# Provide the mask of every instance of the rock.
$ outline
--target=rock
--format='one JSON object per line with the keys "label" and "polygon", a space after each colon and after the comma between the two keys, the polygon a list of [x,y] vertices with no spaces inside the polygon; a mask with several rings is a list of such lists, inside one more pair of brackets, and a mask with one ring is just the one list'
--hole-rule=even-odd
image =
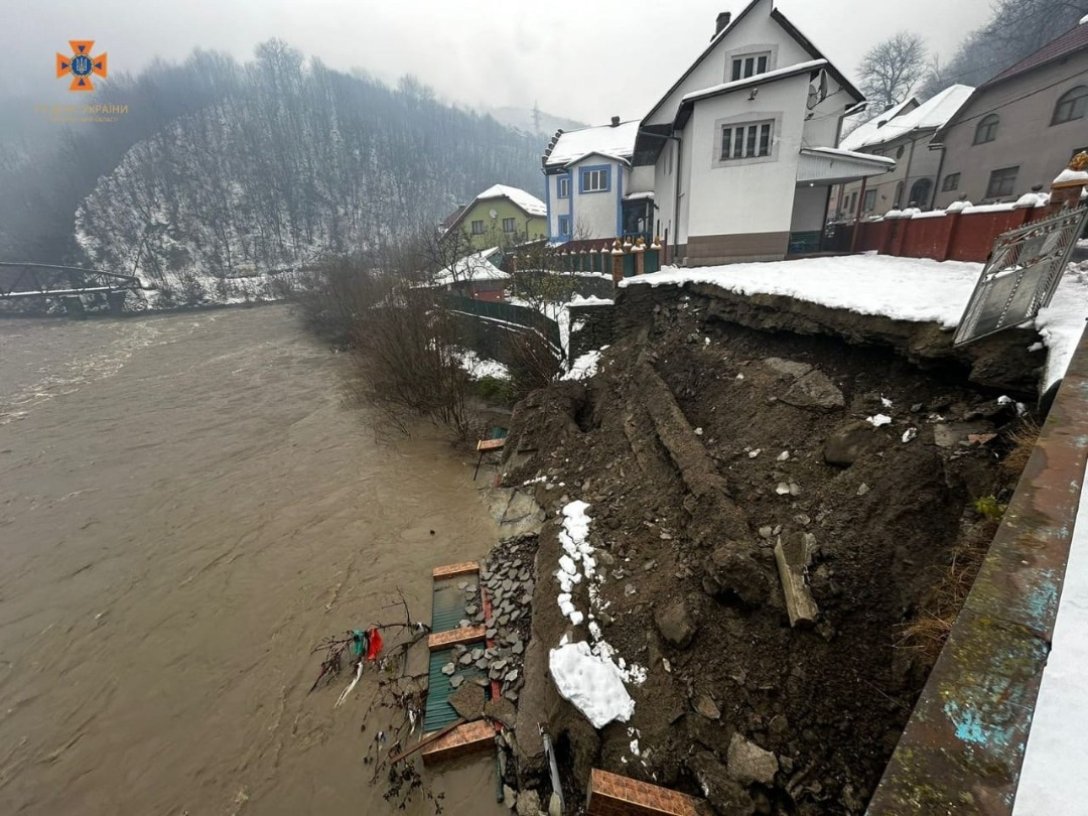
{"label": "rock", "polygon": [[753,743],[738,733],[734,733],[728,749],[728,772],[732,778],[745,785],[756,782],[769,786],[773,784],[774,776],[778,769],[778,761],[775,755]]}
{"label": "rock", "polygon": [[465,606],[465,613],[469,615],[474,615],[478,612],[478,608],[475,604],[470,604]]}
{"label": "rock", "polygon": [[695,699],[693,706],[695,710],[704,717],[711,720],[719,720],[721,716],[720,710],[711,697],[705,694],[699,694]]}
{"label": "rock", "polygon": [[469,666],[474,662],[472,653],[466,652],[458,659],[458,663],[463,666]]}
{"label": "rock", "polygon": [[786,736],[789,730],[789,726],[787,718],[782,714],[778,714],[771,718],[768,724],[768,729],[772,735],[781,738]]}
{"label": "rock", "polygon": [[460,717],[468,721],[481,719],[484,715],[485,700],[483,690],[474,684],[466,684],[459,687],[454,693],[449,696],[448,701]]}
{"label": "rock", "polygon": [[750,556],[738,550],[736,546],[724,545],[716,549],[707,559],[704,566],[703,589],[710,595],[723,602],[735,604],[747,608],[757,608],[766,603],[770,593],[772,584],[767,574]]}
{"label": "rock", "polygon": [[759,534],[761,538],[766,539],[770,539],[773,534],[773,528],[768,525],[759,528]]}
{"label": "rock", "polygon": [[442,667],[441,672],[446,675],[449,676],[453,675],[456,670],[456,665],[451,662]]}
{"label": "rock", "polygon": [[655,622],[662,637],[671,644],[681,649],[689,647],[698,627],[692,619],[686,603],[682,596],[677,596],[663,604],[657,605],[654,615]]}
{"label": "rock", "polygon": [[509,809],[513,810],[516,803],[516,793],[510,786],[503,784],[503,801]]}
{"label": "rock", "polygon": [[558,793],[553,792],[550,797],[549,803],[548,816],[563,816],[562,811],[562,803]]}
{"label": "rock", "polygon": [[539,795],[536,790],[529,789],[518,792],[516,806],[516,813],[520,816],[539,816],[541,809],[541,804]]}
{"label": "rock", "polygon": [[862,497],[866,495],[870,490],[869,486],[865,483],[863,483],[857,488],[856,494],[858,497]]}
{"label": "rock", "polygon": [[705,794],[707,801],[716,813],[722,816],[750,816],[754,811],[752,799],[742,785],[732,779],[727,769],[708,751],[702,751],[688,761],[688,766]]}
{"label": "rock", "polygon": [[830,435],[824,444],[824,459],[828,464],[843,467],[850,467],[865,452],[878,441],[872,425],[867,422],[859,421],[854,421],[841,426]]}
{"label": "rock", "polygon": [[825,411],[833,411],[845,407],[845,399],[841,390],[824,374],[817,370],[812,370],[794,383],[780,399],[784,402],[795,407]]}
{"label": "rock", "polygon": [[933,425],[934,441],[938,447],[947,448],[952,448],[965,441],[972,435],[982,435],[993,431],[993,426],[988,423],[979,423],[948,423]]}
{"label": "rock", "polygon": [[505,674],[504,678],[504,682],[508,684],[515,683],[519,675],[519,670],[515,668]]}
{"label": "rock", "polygon": [[497,721],[509,728],[513,728],[516,726],[517,714],[516,708],[509,700],[502,698],[487,701],[483,709],[484,716]]}
{"label": "rock", "polygon": [[798,379],[805,376],[813,370],[811,365],[805,363],[772,357],[763,360],[763,364],[777,374]]}
{"label": "rock", "polygon": [[456,689],[460,687],[464,681],[464,677],[460,674],[456,674],[450,677],[450,684],[451,688]]}
{"label": "rock", "polygon": [[524,650],[524,645],[523,641],[519,637],[514,642],[512,648],[512,653],[516,655],[522,654]]}

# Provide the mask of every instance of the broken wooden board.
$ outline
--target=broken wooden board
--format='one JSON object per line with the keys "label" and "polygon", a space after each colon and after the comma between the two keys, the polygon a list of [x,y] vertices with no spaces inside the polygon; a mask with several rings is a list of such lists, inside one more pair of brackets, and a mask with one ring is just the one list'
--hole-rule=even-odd
{"label": "broken wooden board", "polygon": [[779,537],[774,552],[791,626],[815,624],[819,611],[818,607],[812,596],[805,577],[814,540],[811,534],[803,533],[792,537],[785,545]]}

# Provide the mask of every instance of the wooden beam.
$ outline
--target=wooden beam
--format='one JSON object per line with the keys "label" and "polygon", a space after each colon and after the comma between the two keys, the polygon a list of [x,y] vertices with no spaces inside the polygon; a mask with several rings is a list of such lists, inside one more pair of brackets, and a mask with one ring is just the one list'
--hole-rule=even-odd
{"label": "wooden beam", "polygon": [[810,534],[798,534],[791,542],[784,545],[779,537],[774,551],[780,579],[784,594],[791,627],[796,627],[800,624],[810,625],[815,623],[819,611],[806,582],[805,571],[808,565],[813,538]]}

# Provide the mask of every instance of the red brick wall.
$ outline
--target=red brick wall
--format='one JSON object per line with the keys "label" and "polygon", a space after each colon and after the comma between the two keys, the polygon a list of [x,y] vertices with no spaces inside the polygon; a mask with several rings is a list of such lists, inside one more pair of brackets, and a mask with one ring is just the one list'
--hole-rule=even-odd
{"label": "red brick wall", "polygon": [[858,225],[859,234],[855,247],[856,252],[876,251],[882,254],[939,260],[955,260],[984,263],[988,258],[994,241],[1000,234],[1020,227],[1033,220],[1044,218],[1052,213],[1051,208],[1023,208],[992,212],[949,214],[942,217],[917,219],[896,219],[872,222],[863,222]]}

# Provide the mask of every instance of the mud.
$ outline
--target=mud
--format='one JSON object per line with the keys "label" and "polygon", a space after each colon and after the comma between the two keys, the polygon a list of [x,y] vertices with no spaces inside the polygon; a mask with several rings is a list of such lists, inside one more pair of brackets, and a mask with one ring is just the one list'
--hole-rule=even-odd
{"label": "mud", "polygon": [[[593,765],[704,796],[723,814],[859,814],[863,812],[929,671],[933,654],[910,639],[907,627],[924,615],[961,547],[990,535],[993,521],[974,507],[977,499],[1007,500],[1017,476],[1000,466],[1022,409],[984,381],[1030,397],[1036,359],[998,366],[992,354],[967,358],[916,342],[895,340],[879,322],[868,337],[864,319],[848,330],[784,331],[780,319],[757,330],[732,317],[716,297],[674,291],[619,300],[616,324],[626,333],[605,353],[599,375],[586,384],[562,383],[532,395],[516,408],[508,451],[535,451],[525,461],[510,459],[504,483],[525,486],[548,513],[537,556],[532,631],[521,694],[518,735],[523,782],[543,772],[541,746],[527,735],[529,722],[546,722],[575,787],[584,784]],[[555,692],[547,676],[547,652],[565,634],[575,641],[588,636],[562,616],[556,604],[557,511],[576,498],[591,503],[591,541],[605,566],[597,622],[618,654],[649,669],[643,685],[628,684],[637,705],[632,720],[596,730]],[[812,621],[790,626],[775,549],[801,563],[802,583],[819,611]]]}

